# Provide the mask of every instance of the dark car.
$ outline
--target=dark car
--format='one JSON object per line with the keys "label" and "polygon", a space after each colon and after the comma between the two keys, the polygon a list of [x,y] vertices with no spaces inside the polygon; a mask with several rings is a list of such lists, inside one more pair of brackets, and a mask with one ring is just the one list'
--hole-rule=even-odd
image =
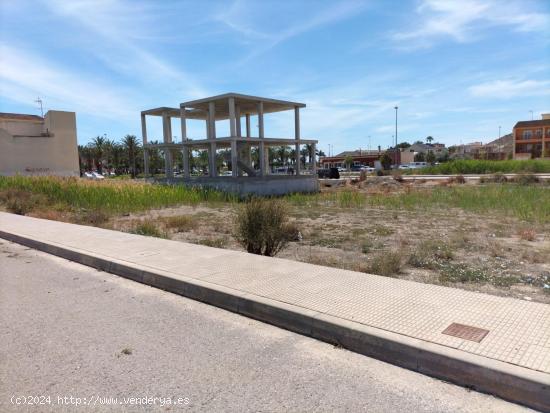
{"label": "dark car", "polygon": [[318,177],[322,179],[339,179],[340,175],[338,171],[338,168],[323,168],[317,170]]}

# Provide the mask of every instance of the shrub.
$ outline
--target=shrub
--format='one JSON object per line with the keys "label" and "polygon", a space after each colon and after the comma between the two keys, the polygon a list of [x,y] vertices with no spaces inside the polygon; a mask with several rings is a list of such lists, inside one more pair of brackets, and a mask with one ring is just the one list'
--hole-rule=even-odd
{"label": "shrub", "polygon": [[8,211],[20,215],[25,215],[33,210],[40,204],[44,204],[44,197],[25,190],[17,189],[8,189],[0,193],[0,200],[6,207]]}
{"label": "shrub", "polygon": [[404,182],[404,180],[401,173],[397,171],[392,173],[393,179],[398,182]]}
{"label": "shrub", "polygon": [[257,198],[252,198],[239,208],[235,221],[235,230],[234,235],[237,241],[245,248],[247,252],[261,255],[272,256],[276,255],[295,236],[296,230],[295,225],[289,225],[286,205],[282,200]]}
{"label": "shrub", "polygon": [[534,241],[536,238],[536,231],[533,229],[521,229],[518,234],[520,238],[520,239],[528,241]]}
{"label": "shrub", "polygon": [[448,261],[452,259],[454,255],[449,246],[445,243],[431,240],[421,242],[409,258],[408,263],[414,267],[423,268],[438,269],[442,261]]}
{"label": "shrub", "polygon": [[441,267],[441,272],[439,278],[440,282],[445,283],[485,283],[489,281],[490,277],[484,270],[480,269],[470,268],[463,264],[455,264],[449,263]]}
{"label": "shrub", "polygon": [[515,182],[521,185],[528,185],[532,184],[537,183],[539,182],[539,178],[536,176],[532,174],[520,174],[514,178],[514,182]]}
{"label": "shrub", "polygon": [[451,183],[461,184],[465,184],[466,182],[466,180],[464,176],[462,175],[457,175],[455,176],[450,178],[449,181]]}
{"label": "shrub", "polygon": [[391,276],[400,273],[402,266],[402,260],[401,256],[398,252],[392,251],[388,251],[390,252],[385,252],[379,255],[375,256],[367,267],[367,272],[384,276]]}
{"label": "shrub", "polygon": [[155,224],[147,221],[142,222],[138,222],[130,232],[139,235],[149,236],[161,238],[167,238],[167,235],[159,230]]}
{"label": "shrub", "polygon": [[98,209],[92,210],[84,210],[77,215],[77,222],[84,224],[90,224],[93,226],[98,226],[103,224],[108,221],[109,215],[103,211]]}
{"label": "shrub", "polygon": [[480,183],[504,183],[508,181],[507,177],[502,173],[498,172],[488,176],[482,176],[480,179]]}
{"label": "shrub", "polygon": [[199,240],[197,243],[200,245],[217,248],[225,248],[225,247],[227,243],[227,239],[222,237],[218,238],[210,238]]}

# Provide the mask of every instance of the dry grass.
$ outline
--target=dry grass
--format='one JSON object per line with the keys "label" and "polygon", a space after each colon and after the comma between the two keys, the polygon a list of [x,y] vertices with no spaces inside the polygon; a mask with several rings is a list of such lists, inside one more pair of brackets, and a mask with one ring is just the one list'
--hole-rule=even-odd
{"label": "dry grass", "polygon": [[401,272],[402,267],[403,263],[403,259],[401,253],[394,251],[387,251],[379,254],[373,257],[367,266],[366,272],[379,275],[386,276],[395,276]]}
{"label": "dry grass", "polygon": [[198,225],[198,221],[191,215],[178,215],[176,216],[162,217],[162,222],[164,226],[167,230],[171,230],[175,232],[186,232],[195,229]]}

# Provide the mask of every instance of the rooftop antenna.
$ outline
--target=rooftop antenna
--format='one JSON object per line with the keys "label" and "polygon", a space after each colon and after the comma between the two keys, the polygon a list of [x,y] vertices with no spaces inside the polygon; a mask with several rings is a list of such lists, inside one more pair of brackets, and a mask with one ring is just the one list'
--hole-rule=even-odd
{"label": "rooftop antenna", "polygon": [[44,117],[43,108],[43,102],[41,98],[39,96],[34,102],[39,104],[40,106],[41,115],[42,119]]}

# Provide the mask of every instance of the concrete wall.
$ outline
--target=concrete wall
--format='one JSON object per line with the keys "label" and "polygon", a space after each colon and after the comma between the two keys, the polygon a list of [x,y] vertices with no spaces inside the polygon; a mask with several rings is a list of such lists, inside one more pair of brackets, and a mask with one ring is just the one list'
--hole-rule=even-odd
{"label": "concrete wall", "polygon": [[216,189],[225,192],[236,194],[240,196],[254,195],[263,196],[272,196],[283,195],[291,193],[314,193],[319,191],[319,182],[316,175],[302,175],[298,176],[278,176],[256,177],[215,177],[217,178],[204,177],[187,179],[177,178],[156,180],[157,182],[187,185],[185,186],[207,187]]}
{"label": "concrete wall", "polygon": [[79,168],[76,129],[76,117],[74,112],[48,111],[43,121],[11,119],[0,119],[0,175],[44,175],[79,176]]}

